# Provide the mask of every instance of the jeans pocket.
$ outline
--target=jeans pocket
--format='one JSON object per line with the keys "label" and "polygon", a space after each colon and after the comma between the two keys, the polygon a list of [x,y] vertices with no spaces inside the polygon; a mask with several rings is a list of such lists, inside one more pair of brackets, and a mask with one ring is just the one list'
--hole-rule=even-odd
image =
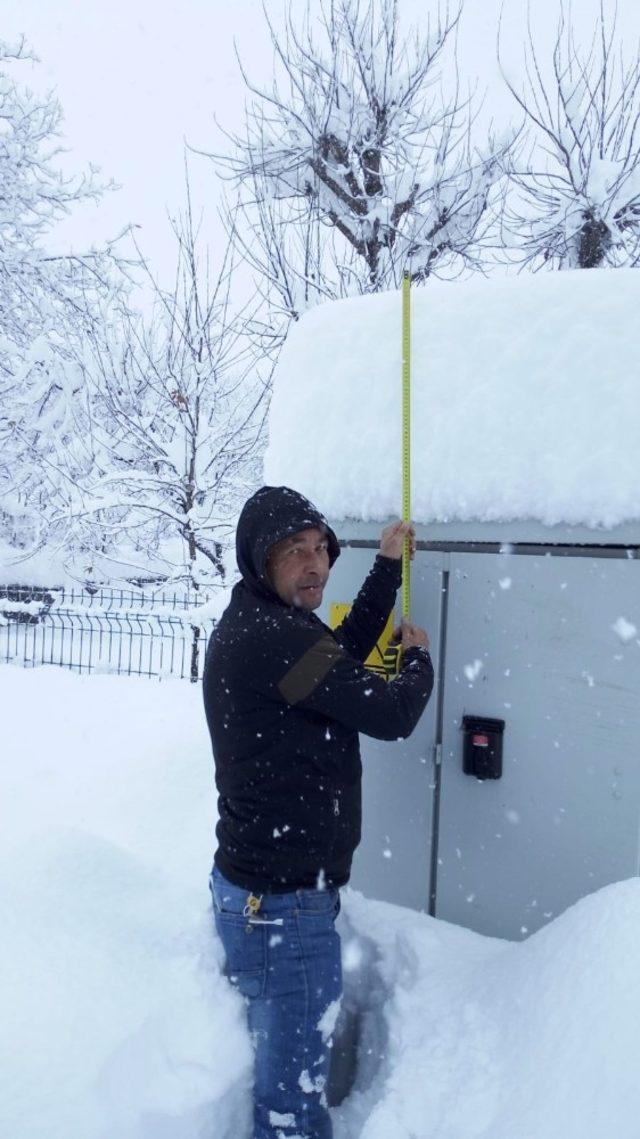
{"label": "jeans pocket", "polygon": [[241,915],[222,912],[216,909],[215,914],[216,929],[222,942],[226,958],[225,973],[231,983],[243,996],[252,998],[263,996],[266,989],[267,967],[267,953],[266,930],[257,924],[251,924]]}
{"label": "jeans pocket", "polygon": [[248,892],[230,884],[220,877],[216,878],[212,875],[209,881],[209,888],[211,893],[214,911],[242,916],[247,900]]}
{"label": "jeans pocket", "polygon": [[298,911],[303,918],[315,918],[336,920],[340,912],[341,906],[340,891],[334,888],[322,892],[308,891]]}

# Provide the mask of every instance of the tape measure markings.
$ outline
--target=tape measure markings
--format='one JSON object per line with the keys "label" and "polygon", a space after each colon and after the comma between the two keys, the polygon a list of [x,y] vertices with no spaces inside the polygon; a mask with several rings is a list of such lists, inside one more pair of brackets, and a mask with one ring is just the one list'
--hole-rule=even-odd
{"label": "tape measure markings", "polygon": [[[411,522],[411,299],[410,290],[411,280],[409,270],[403,272],[402,297],[402,519],[406,522]],[[410,541],[407,537],[404,544],[402,562],[402,617],[409,617],[410,613],[411,570],[410,553]]]}

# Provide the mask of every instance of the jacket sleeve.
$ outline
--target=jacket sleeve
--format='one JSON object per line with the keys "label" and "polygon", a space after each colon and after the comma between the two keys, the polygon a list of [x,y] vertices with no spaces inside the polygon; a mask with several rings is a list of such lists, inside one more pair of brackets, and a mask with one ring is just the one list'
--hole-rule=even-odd
{"label": "jacket sleeve", "polygon": [[359,661],[364,661],[373,650],[383,630],[395,603],[397,591],[401,584],[402,576],[402,563],[400,559],[394,559],[378,554],[373,565],[348,614],[334,631],[335,638],[343,646],[347,653]]}
{"label": "jacket sleeve", "polygon": [[328,631],[313,643],[295,661],[278,682],[279,694],[289,705],[316,712],[372,737],[385,740],[405,739],[413,731],[431,695],[434,677],[430,656],[426,649],[410,648],[404,654],[401,672],[393,681],[387,682],[349,655]]}

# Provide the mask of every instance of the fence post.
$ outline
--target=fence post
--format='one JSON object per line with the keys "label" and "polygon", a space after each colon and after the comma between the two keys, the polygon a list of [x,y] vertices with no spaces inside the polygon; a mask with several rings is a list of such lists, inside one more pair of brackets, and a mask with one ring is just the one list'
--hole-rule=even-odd
{"label": "fence post", "polygon": [[199,645],[201,629],[200,626],[191,625],[192,635],[191,653],[190,674],[190,679],[193,684],[199,681]]}

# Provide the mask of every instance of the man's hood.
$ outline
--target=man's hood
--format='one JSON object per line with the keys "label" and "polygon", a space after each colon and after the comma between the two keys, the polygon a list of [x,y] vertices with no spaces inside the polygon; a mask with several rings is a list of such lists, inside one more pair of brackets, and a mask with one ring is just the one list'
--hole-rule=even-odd
{"label": "man's hood", "polygon": [[286,537],[304,529],[321,528],[326,532],[330,566],[334,564],[340,553],[340,547],[336,536],[321,513],[301,494],[287,487],[275,487],[263,486],[245,504],[240,515],[236,535],[236,553],[237,561],[244,583],[251,593],[273,600],[277,595],[269,583],[266,573],[267,556],[270,548]]}

